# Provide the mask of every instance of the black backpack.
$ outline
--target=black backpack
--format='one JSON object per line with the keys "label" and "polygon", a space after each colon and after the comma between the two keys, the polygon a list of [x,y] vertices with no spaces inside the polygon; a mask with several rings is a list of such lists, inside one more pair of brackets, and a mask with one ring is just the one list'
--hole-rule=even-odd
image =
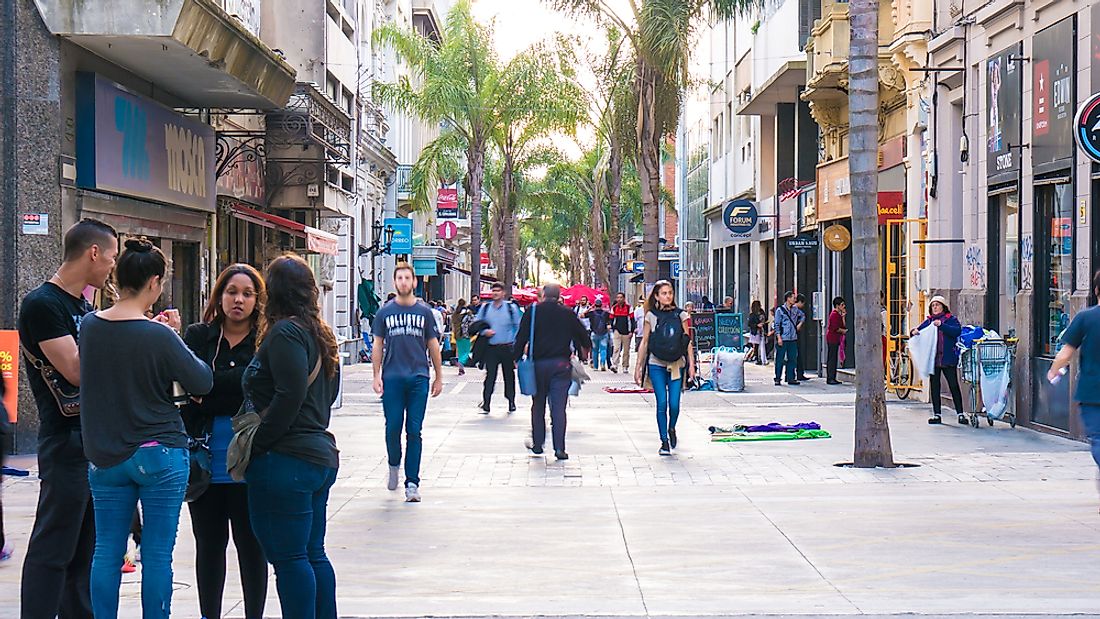
{"label": "black backpack", "polygon": [[657,326],[650,332],[648,348],[649,353],[658,359],[667,362],[675,362],[685,357],[688,351],[689,335],[684,331],[680,310],[666,311],[655,310],[654,313],[657,318]]}

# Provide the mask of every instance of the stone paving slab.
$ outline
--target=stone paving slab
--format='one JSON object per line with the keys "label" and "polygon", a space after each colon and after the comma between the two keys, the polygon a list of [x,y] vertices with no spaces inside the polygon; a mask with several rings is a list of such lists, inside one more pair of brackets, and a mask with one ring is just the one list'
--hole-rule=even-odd
{"label": "stone paving slab", "polygon": [[[352,367],[346,377],[343,406],[332,422],[342,453],[342,468],[330,499],[328,549],[337,570],[342,617],[532,617],[909,616],[1083,615],[1100,609],[1100,519],[1097,513],[1096,469],[1083,444],[999,424],[995,427],[927,426],[925,403],[891,401],[890,420],[896,459],[922,466],[887,470],[859,470],[832,466],[852,455],[852,388],[827,388],[820,379],[795,388],[771,385],[769,368],[750,368],[746,393],[687,393],[679,426],[682,444],[673,458],[658,457],[652,395],[609,395],[601,387],[627,383],[624,376],[600,372],[569,409],[569,461],[529,457],[521,447],[529,426],[529,399],[521,397],[517,414],[506,415],[499,389],[491,416],[477,414],[481,373],[449,374],[444,395],[430,403],[424,436],[424,504],[410,505],[384,489],[385,457],[381,408],[364,367]],[[6,525],[17,550],[15,562],[0,567],[0,617],[17,617],[19,567],[33,515],[38,483],[34,477],[3,480]],[[761,444],[710,444],[707,426],[817,420],[834,434],[832,439]],[[174,617],[197,617],[190,522],[184,509],[176,552]],[[228,618],[243,616],[232,548],[225,597]],[[140,616],[138,575],[124,577],[122,617]],[[268,617],[280,615],[273,585],[269,590]]]}

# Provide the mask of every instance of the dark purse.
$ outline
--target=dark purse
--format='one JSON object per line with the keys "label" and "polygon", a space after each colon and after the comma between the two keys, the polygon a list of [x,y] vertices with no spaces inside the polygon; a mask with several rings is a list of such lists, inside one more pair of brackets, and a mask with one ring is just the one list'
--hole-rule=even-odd
{"label": "dark purse", "polygon": [[72,386],[54,367],[39,359],[20,343],[20,348],[26,360],[34,369],[38,370],[44,382],[57,403],[61,414],[66,417],[75,417],[80,415],[80,395],[79,388]]}
{"label": "dark purse", "polygon": [[189,478],[185,496],[185,502],[192,502],[198,499],[209,488],[212,478],[212,455],[208,444],[209,438],[208,434],[200,438],[188,437],[189,463]]}

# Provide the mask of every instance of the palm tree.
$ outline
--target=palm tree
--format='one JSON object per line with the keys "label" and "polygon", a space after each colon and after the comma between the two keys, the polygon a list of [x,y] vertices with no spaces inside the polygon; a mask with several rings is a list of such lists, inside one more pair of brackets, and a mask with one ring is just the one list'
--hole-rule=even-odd
{"label": "palm tree", "polygon": [[[448,129],[435,140],[446,140],[450,147],[459,142],[465,145],[465,185],[470,202],[471,235],[470,264],[472,296],[480,293],[480,256],[482,244],[482,213],[481,202],[486,151],[499,116],[498,107],[501,98],[499,62],[493,47],[491,30],[475,21],[472,15],[469,0],[458,0],[446,18],[442,42],[434,42],[412,29],[398,28],[391,24],[384,25],[373,33],[374,42],[392,47],[396,53],[415,73],[415,82],[404,77],[393,83],[374,82],[373,94],[384,104],[428,122],[444,124]],[[448,150],[433,142],[424,151],[442,152]]]}
{"label": "palm tree", "polygon": [[[853,240],[853,285],[856,308],[879,308],[881,284],[879,261],[877,206],[878,180],[877,168],[879,71],[878,66],[878,0],[851,0],[849,4],[850,34],[849,75],[849,173],[851,189]],[[894,467],[883,385],[882,344],[879,337],[860,337],[856,345],[856,387],[854,464],[858,467]],[[855,327],[857,333],[875,333],[881,329],[879,311],[857,311]]]}
{"label": "palm tree", "polygon": [[659,204],[661,193],[660,174],[661,170],[660,153],[663,138],[674,130],[680,114],[681,96],[689,81],[689,60],[697,29],[707,15],[720,19],[727,19],[762,7],[767,0],[628,0],[629,13],[619,14],[607,0],[547,0],[555,7],[591,16],[610,23],[622,31],[629,41],[634,53],[634,88],[637,104],[635,128],[636,166],[642,179],[643,227],[643,255],[646,282],[655,282],[658,275]]}
{"label": "palm tree", "polygon": [[517,171],[532,165],[531,158],[539,159],[539,143],[555,132],[572,135],[585,111],[585,92],[576,81],[574,56],[569,46],[560,40],[554,43],[537,43],[518,54],[503,68],[500,83],[501,100],[498,107],[500,115],[491,136],[502,158],[500,209],[502,227],[500,231],[502,261],[500,278],[509,288],[515,281]]}

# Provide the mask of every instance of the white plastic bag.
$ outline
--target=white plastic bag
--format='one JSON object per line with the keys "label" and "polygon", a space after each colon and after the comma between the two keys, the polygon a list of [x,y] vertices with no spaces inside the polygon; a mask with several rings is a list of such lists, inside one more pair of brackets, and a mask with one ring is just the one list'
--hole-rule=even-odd
{"label": "white plastic bag", "polygon": [[744,365],[745,353],[729,348],[717,348],[714,353],[713,372],[714,383],[716,390],[727,392],[739,392],[744,391],[745,386]]}
{"label": "white plastic bag", "polygon": [[[988,416],[992,419],[1001,419],[1006,411],[1008,404],[1008,390],[1011,379],[1009,368],[1009,364],[983,364],[980,375],[981,397]],[[986,331],[983,339],[998,340],[1001,336],[995,331]]]}
{"label": "white plastic bag", "polygon": [[930,324],[908,340],[908,346],[913,365],[917,375],[923,379],[929,377],[935,370],[935,365],[938,340],[938,327]]}

